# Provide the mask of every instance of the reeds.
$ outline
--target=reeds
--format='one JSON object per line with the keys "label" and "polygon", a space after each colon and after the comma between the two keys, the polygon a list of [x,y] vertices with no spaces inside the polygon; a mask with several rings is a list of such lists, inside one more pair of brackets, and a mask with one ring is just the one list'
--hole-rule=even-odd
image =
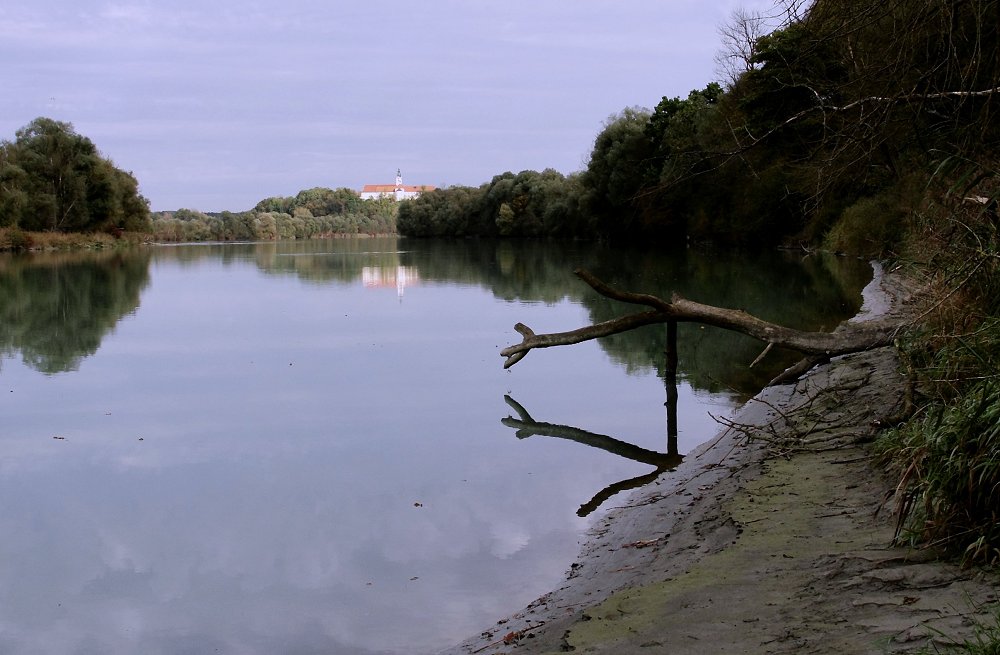
{"label": "reeds", "polygon": [[899,475],[896,489],[897,539],[939,547],[961,555],[966,563],[1000,563],[1000,379],[994,375],[974,382],[951,402],[939,402],[929,405],[906,424],[887,433],[878,442],[879,453],[885,463]]}

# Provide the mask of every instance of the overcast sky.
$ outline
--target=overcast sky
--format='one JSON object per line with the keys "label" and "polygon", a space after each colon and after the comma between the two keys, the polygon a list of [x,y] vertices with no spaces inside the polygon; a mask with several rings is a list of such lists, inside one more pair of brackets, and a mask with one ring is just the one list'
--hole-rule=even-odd
{"label": "overcast sky", "polygon": [[7,139],[39,115],[69,122],[121,168],[132,171],[154,210],[189,208],[210,211],[248,209],[267,196],[290,195],[314,186],[359,188],[366,183],[391,183],[399,167],[407,184],[479,185],[500,172],[554,168],[566,174],[583,168],[594,139],[607,117],[630,105],[653,107],[664,96],[681,96],[716,79],[717,28],[738,5],[767,10],[771,0],[425,0],[177,0],[173,1],[3,0],[0,13],[0,138]]}

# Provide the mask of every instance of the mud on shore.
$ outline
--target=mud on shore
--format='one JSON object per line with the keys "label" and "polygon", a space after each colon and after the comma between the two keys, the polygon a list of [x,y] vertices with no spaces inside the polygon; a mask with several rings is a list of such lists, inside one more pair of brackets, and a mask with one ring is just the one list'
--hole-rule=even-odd
{"label": "mud on shore", "polygon": [[[998,579],[934,560],[933,553],[892,546],[893,525],[886,499],[892,485],[871,465],[868,449],[880,421],[897,413],[905,391],[894,348],[883,348],[837,359],[816,369],[796,384],[766,388],[739,411],[724,430],[671,473],[629,498],[627,505],[612,511],[595,527],[562,586],[445,654],[496,653],[864,653],[904,652],[971,636],[976,621],[986,621],[997,602]],[[864,320],[885,320],[905,314],[906,285],[878,273],[865,292]]]}

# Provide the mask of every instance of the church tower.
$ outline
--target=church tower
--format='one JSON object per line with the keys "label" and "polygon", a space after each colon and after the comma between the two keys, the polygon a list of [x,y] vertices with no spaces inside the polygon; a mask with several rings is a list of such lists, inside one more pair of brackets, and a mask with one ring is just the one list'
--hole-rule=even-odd
{"label": "church tower", "polygon": [[403,186],[402,178],[400,169],[397,168],[397,173],[395,181],[395,185],[394,194],[396,201],[402,200],[405,196],[405,190]]}

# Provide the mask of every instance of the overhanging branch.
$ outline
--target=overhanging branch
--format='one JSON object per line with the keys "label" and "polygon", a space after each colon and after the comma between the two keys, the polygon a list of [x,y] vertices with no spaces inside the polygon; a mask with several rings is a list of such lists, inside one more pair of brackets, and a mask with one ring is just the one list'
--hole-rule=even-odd
{"label": "overhanging branch", "polygon": [[521,343],[503,349],[500,354],[506,358],[504,369],[514,365],[533,349],[575,344],[627,331],[643,326],[671,321],[699,323],[745,334],[764,342],[769,348],[777,346],[799,352],[814,361],[891,344],[899,328],[899,324],[873,324],[844,326],[832,332],[809,332],[794,329],[760,319],[742,310],[716,307],[685,299],[675,293],[669,302],[655,295],[627,292],[613,288],[586,270],[578,269],[574,273],[601,295],[614,300],[646,306],[651,310],[627,315],[567,332],[538,334],[520,322],[514,328],[523,338]]}

